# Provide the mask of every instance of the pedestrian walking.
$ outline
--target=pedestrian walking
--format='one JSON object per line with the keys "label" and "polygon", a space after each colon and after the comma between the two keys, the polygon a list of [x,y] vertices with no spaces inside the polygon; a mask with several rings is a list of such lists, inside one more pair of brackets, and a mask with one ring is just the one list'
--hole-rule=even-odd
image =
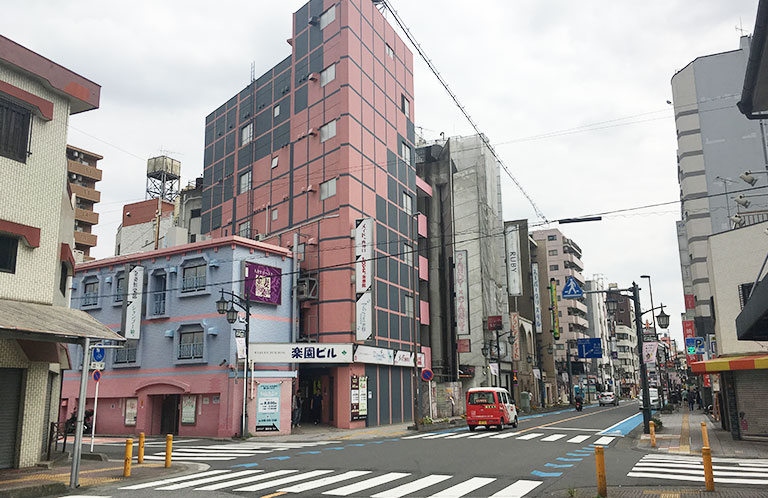
{"label": "pedestrian walking", "polygon": [[696,394],[696,400],[698,407],[698,409],[702,410],[703,408],[703,401],[700,393],[697,389]]}
{"label": "pedestrian walking", "polygon": [[300,427],[301,416],[302,406],[303,401],[299,390],[297,390],[293,398],[292,405],[292,427]]}
{"label": "pedestrian walking", "polygon": [[313,419],[315,426],[321,422],[322,410],[322,396],[319,390],[314,393],[312,398],[311,405],[311,411]]}
{"label": "pedestrian walking", "polygon": [[693,391],[688,391],[687,396],[689,411],[693,410],[696,399],[694,394]]}

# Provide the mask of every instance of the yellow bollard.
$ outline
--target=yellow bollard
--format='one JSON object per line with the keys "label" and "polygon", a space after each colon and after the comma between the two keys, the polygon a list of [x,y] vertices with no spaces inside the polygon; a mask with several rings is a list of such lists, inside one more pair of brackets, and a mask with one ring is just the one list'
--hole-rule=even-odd
{"label": "yellow bollard", "polygon": [[132,454],[133,448],[133,439],[128,438],[130,439],[126,439],[125,453],[124,458],[124,466],[123,477],[130,477],[131,473]]}
{"label": "yellow bollard", "polygon": [[165,464],[165,468],[171,468],[172,451],[173,435],[169,433],[166,437],[166,445]]}
{"label": "yellow bollard", "polygon": [[706,422],[701,422],[702,436],[703,443],[703,447],[707,447],[710,448],[710,447],[707,428],[706,426]]}
{"label": "yellow bollard", "polygon": [[711,451],[709,447],[702,447],[702,453],[704,469],[706,487],[706,491],[715,491],[714,482],[712,463],[711,455]]}
{"label": "yellow bollard", "polygon": [[598,495],[604,498],[607,497],[607,486],[604,453],[604,448],[598,445],[595,449],[596,472],[597,476],[597,487]]}
{"label": "yellow bollard", "polygon": [[141,432],[139,435],[138,451],[137,460],[138,464],[143,464],[144,456],[145,433]]}
{"label": "yellow bollard", "polygon": [[655,424],[652,420],[650,423],[650,430],[651,446],[656,449],[656,441],[655,428]]}

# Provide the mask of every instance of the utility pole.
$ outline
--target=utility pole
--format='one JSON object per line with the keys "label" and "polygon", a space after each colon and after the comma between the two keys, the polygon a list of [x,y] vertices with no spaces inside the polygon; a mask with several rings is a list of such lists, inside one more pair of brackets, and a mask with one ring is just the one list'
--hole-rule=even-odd
{"label": "utility pole", "polygon": [[568,396],[569,404],[573,404],[573,393],[572,372],[572,368],[570,352],[571,341],[566,339],[566,355],[568,378]]}
{"label": "utility pole", "polygon": [[643,395],[643,406],[642,410],[643,414],[644,431],[645,435],[650,433],[650,422],[651,418],[650,397],[648,382],[647,370],[643,356],[643,344],[642,323],[641,318],[642,312],[640,306],[639,287],[634,281],[632,287],[633,298],[635,309],[635,320],[638,348],[637,355],[638,353],[641,382]]}

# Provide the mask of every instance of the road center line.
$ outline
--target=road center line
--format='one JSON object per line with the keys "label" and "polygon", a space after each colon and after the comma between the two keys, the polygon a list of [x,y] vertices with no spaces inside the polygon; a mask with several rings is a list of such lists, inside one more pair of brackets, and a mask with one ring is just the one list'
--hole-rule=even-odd
{"label": "road center line", "polygon": [[597,412],[584,414],[556,421],[525,429],[519,431],[521,434],[530,431],[552,426],[561,423],[585,417],[603,413],[625,407],[616,407],[603,410]]}

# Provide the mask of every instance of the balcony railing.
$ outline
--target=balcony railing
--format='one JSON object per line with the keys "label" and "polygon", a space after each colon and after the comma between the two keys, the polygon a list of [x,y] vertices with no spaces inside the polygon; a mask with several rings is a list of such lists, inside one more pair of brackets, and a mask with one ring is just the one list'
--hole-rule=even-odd
{"label": "balcony railing", "polygon": [[82,222],[93,225],[98,223],[99,219],[99,214],[91,210],[84,209],[80,208],[75,208],[75,219]]}
{"label": "balcony railing", "polygon": [[75,231],[74,234],[74,239],[76,244],[83,245],[91,247],[96,246],[97,242],[97,236],[94,234],[85,232]]}
{"label": "balcony railing", "polygon": [[203,343],[190,343],[188,344],[179,344],[179,348],[178,359],[188,359],[203,358]]}
{"label": "balcony railing", "polygon": [[78,197],[88,200],[92,202],[100,202],[100,192],[92,188],[82,186],[74,183],[70,183],[71,191]]}
{"label": "balcony railing", "polygon": [[182,279],[182,292],[186,292],[205,289],[206,285],[206,276],[202,276],[186,277]]}
{"label": "balcony railing", "polygon": [[102,181],[102,171],[96,167],[95,167],[72,160],[68,160],[68,172],[80,175],[95,181]]}
{"label": "balcony railing", "polygon": [[153,315],[164,315],[165,313],[166,298],[165,293],[154,294],[153,301]]}
{"label": "balcony railing", "polygon": [[118,364],[131,363],[135,363],[137,356],[137,348],[124,348],[122,349],[115,349],[114,363]]}
{"label": "balcony railing", "polygon": [[95,294],[85,294],[82,302],[83,306],[92,306],[97,304],[98,302],[98,295],[94,293]]}

